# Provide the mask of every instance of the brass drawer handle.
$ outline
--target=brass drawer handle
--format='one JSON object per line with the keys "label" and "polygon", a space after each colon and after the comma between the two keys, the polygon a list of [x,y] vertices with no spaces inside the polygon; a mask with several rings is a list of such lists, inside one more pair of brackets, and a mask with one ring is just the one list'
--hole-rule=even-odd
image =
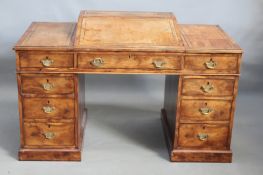
{"label": "brass drawer handle", "polygon": [[48,56],[46,57],[45,58],[41,60],[41,62],[43,65],[43,66],[47,67],[51,66],[54,62],[54,60],[50,59]]}
{"label": "brass drawer handle", "polygon": [[200,134],[197,134],[198,139],[202,141],[204,141],[208,139],[208,134],[202,133],[198,133]]}
{"label": "brass drawer handle", "polygon": [[166,64],[165,61],[161,60],[154,60],[153,63],[155,67],[156,68],[161,69],[159,68],[164,68],[162,67]]}
{"label": "brass drawer handle", "polygon": [[48,114],[52,113],[55,109],[55,107],[54,106],[46,105],[48,106],[43,106],[43,108],[42,108],[44,112]]}
{"label": "brass drawer handle", "polygon": [[201,90],[206,93],[210,93],[214,88],[214,86],[209,82],[207,82],[207,84],[201,86]]}
{"label": "brass drawer handle", "polygon": [[199,110],[202,115],[207,115],[214,111],[212,108],[206,107],[202,107],[204,108],[200,108]]}
{"label": "brass drawer handle", "polygon": [[52,83],[46,82],[47,83],[43,83],[42,86],[44,90],[49,91],[53,89],[54,85]]}
{"label": "brass drawer handle", "polygon": [[205,62],[205,66],[209,69],[214,69],[216,66],[217,65],[216,62],[211,59],[209,61]]}
{"label": "brass drawer handle", "polygon": [[46,139],[53,139],[55,137],[55,133],[53,132],[46,132],[44,133],[43,133]]}
{"label": "brass drawer handle", "polygon": [[98,67],[102,66],[104,63],[103,59],[99,57],[98,57],[96,58],[95,58],[90,62],[93,66]]}

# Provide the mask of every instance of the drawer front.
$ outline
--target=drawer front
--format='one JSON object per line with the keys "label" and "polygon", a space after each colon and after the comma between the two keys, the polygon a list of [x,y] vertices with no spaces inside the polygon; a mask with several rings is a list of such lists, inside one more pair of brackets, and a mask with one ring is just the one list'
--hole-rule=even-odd
{"label": "drawer front", "polygon": [[235,80],[233,79],[217,79],[216,77],[214,78],[184,78],[183,81],[183,85],[182,94],[184,95],[193,96],[197,95],[206,96],[231,96],[233,95]]}
{"label": "drawer front", "polygon": [[21,85],[22,93],[35,94],[67,94],[74,93],[74,77],[72,76],[25,76],[22,75],[21,78]]}
{"label": "drawer front", "polygon": [[179,139],[178,143],[179,147],[188,148],[192,148],[197,149],[195,148],[202,149],[226,149],[227,147],[228,137],[228,133],[229,129],[228,125],[224,125],[204,124],[181,124],[179,128]]}
{"label": "drawer front", "polygon": [[19,52],[20,67],[25,68],[70,68],[74,66],[74,64],[73,53],[63,53],[49,52],[45,53],[41,52],[21,52],[20,54]]}
{"label": "drawer front", "polygon": [[35,122],[31,123],[29,122],[25,122],[24,125],[24,140],[25,146],[49,147],[56,146],[73,146],[75,145],[75,141],[74,136],[75,136],[74,123],[49,123]]}
{"label": "drawer front", "polygon": [[147,56],[141,55],[137,55],[131,56],[127,54],[102,54],[104,55],[98,54],[79,54],[78,57],[78,67],[82,68],[109,69],[181,69],[181,56],[168,54],[170,55],[145,55]]}
{"label": "drawer front", "polygon": [[217,71],[215,72],[221,71],[230,72],[234,73],[238,71],[238,57],[235,55],[193,55],[191,56],[186,56],[185,59],[185,69],[190,70],[197,70],[210,72]]}
{"label": "drawer front", "polygon": [[73,118],[74,116],[74,99],[72,98],[24,98],[23,101],[23,113],[24,118],[46,118],[44,119],[53,118]]}
{"label": "drawer front", "polygon": [[223,100],[194,100],[190,99],[192,100],[182,100],[181,103],[181,114],[180,119],[185,120],[191,120],[206,121],[210,120],[221,121],[228,121],[230,117],[231,109],[231,101]]}

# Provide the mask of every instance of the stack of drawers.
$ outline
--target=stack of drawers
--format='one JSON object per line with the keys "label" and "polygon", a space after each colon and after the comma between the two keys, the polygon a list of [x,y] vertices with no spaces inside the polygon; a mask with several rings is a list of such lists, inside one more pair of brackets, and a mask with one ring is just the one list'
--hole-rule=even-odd
{"label": "stack of drawers", "polygon": [[[52,68],[63,67],[73,67],[73,54],[57,53],[21,52],[19,55],[19,63],[24,72],[18,74],[18,80],[20,111],[21,141],[20,159],[45,160],[45,158],[40,152],[49,150],[49,152],[53,152],[52,156],[47,156],[47,161],[53,156],[53,160],[68,159],[79,159],[70,157],[64,156],[60,157],[60,153],[64,150],[74,150],[78,149],[78,109],[79,105],[78,98],[78,75],[70,74],[48,73]],[[27,72],[31,69],[40,69],[47,72],[42,74],[30,73]],[[39,152],[40,154],[34,154],[35,157],[30,157],[29,151]]]}
{"label": "stack of drawers", "polygon": [[[167,105],[166,102],[164,107],[170,128],[171,132],[174,136],[171,159],[174,161],[187,161],[230,162],[232,154],[230,148],[231,134],[233,119],[235,104],[235,99],[237,92],[238,76],[233,74],[238,72],[238,55],[223,55],[217,54],[215,55],[194,55],[186,56],[184,64],[185,72],[188,68],[195,72],[195,75],[181,75],[179,79],[178,94],[176,105],[176,109],[174,113],[169,112],[173,105]],[[176,91],[172,85],[169,91],[169,86],[176,83],[172,78],[167,77],[166,82],[167,87],[166,92],[167,93],[165,101],[169,102],[169,92],[172,91]],[[172,122],[173,115],[176,115],[176,120]],[[172,126],[174,122],[176,126]]]}

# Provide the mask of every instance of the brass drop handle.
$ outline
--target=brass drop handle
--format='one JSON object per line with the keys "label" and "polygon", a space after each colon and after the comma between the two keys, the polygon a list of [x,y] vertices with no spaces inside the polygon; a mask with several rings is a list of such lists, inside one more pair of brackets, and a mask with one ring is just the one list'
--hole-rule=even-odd
{"label": "brass drop handle", "polygon": [[204,141],[208,139],[208,134],[202,133],[198,133],[200,134],[197,134],[198,139],[202,141]]}
{"label": "brass drop handle", "polygon": [[103,59],[99,57],[98,57],[96,58],[95,58],[90,62],[93,66],[98,67],[102,66],[104,63]]}
{"label": "brass drop handle", "polygon": [[206,107],[202,107],[204,108],[200,108],[199,110],[202,115],[207,115],[214,111],[212,108]]}
{"label": "brass drop handle", "polygon": [[164,68],[162,67],[166,64],[165,61],[161,60],[154,60],[153,63],[155,67],[156,68],[161,69],[159,68]]}
{"label": "brass drop handle", "polygon": [[209,61],[205,62],[205,64],[206,68],[210,69],[214,69],[216,66],[217,65],[216,62],[211,59]]}
{"label": "brass drop handle", "polygon": [[46,82],[47,83],[43,83],[42,86],[44,90],[49,91],[53,89],[54,85],[52,83]]}
{"label": "brass drop handle", "polygon": [[43,66],[47,67],[51,66],[54,62],[54,60],[53,60],[47,56],[45,58],[41,60],[41,62],[43,65]]}
{"label": "brass drop handle", "polygon": [[44,132],[43,135],[44,135],[46,139],[53,139],[55,137],[55,133],[53,132]]}
{"label": "brass drop handle", "polygon": [[209,82],[207,82],[207,84],[201,86],[201,90],[206,93],[210,93],[214,88],[214,86]]}
{"label": "brass drop handle", "polygon": [[55,109],[55,107],[54,106],[46,105],[48,106],[43,106],[42,108],[44,112],[48,114],[52,113]]}

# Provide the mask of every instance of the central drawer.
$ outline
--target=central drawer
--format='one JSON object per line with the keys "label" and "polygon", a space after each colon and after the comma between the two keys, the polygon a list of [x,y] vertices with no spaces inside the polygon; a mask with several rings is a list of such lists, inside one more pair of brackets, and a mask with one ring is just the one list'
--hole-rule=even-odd
{"label": "central drawer", "polygon": [[24,125],[24,138],[25,146],[30,147],[35,147],[33,146],[42,147],[55,147],[74,146],[75,144],[75,129],[74,124],[73,122],[63,123],[57,122],[59,123],[55,123],[35,122],[25,122]]}
{"label": "central drawer", "polygon": [[84,54],[78,54],[78,67],[81,68],[102,69],[181,69],[181,64],[182,56],[178,55],[169,54],[147,55],[132,55],[123,53],[117,54],[108,54],[104,53],[100,54],[96,53],[92,54],[82,53]]}

